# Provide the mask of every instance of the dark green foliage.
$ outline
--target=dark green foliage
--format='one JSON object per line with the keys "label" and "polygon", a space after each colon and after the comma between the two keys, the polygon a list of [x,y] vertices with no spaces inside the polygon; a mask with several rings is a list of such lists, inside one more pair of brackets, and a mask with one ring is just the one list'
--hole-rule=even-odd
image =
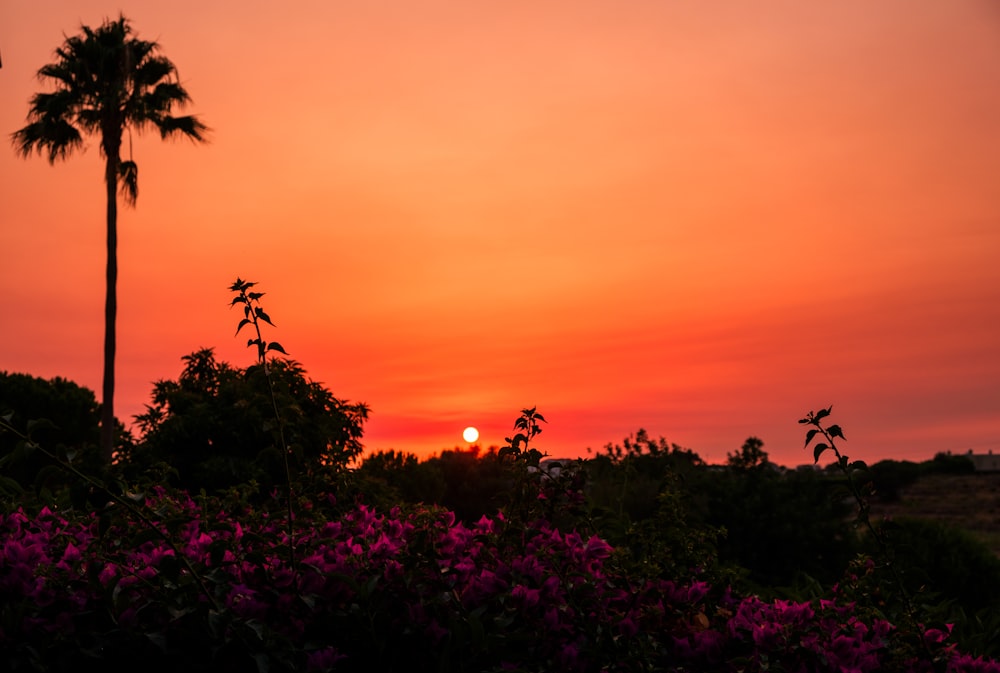
{"label": "dark green foliage", "polygon": [[740,451],[736,453],[727,454],[727,464],[731,469],[739,471],[747,471],[765,469],[771,466],[767,452],[763,450],[763,441],[756,437],[749,437],[742,446]]}
{"label": "dark green foliage", "polygon": [[887,531],[887,537],[895,552],[894,561],[900,568],[908,588],[912,593],[923,592],[943,598],[953,599],[970,615],[985,608],[1000,605],[1000,560],[983,545],[966,532],[941,522],[917,519],[900,518],[883,525]]}
{"label": "dark green foliage", "polygon": [[478,448],[445,450],[420,462],[414,455],[392,451],[375,453],[365,457],[358,468],[351,473],[351,480],[358,490],[359,497],[366,503],[390,506],[401,504],[439,505],[455,513],[457,519],[469,524],[474,523],[484,516],[494,516],[510,502],[512,480],[506,467],[502,465],[496,450],[482,451]]}
{"label": "dark green foliage", "polygon": [[922,465],[909,461],[882,460],[872,465],[869,470],[871,477],[875,496],[884,501],[895,501],[899,499],[901,489],[912,484],[926,471]]}
{"label": "dark green foliage", "polygon": [[727,536],[719,544],[720,561],[745,569],[749,588],[758,591],[813,582],[828,584],[837,580],[856,551],[855,536],[847,520],[852,508],[845,502],[839,481],[810,470],[785,471],[772,464],[761,440],[750,436],[738,452],[728,455],[727,470],[715,472],[708,477],[703,485],[710,498],[708,521],[727,530]]}
{"label": "dark green foliage", "polygon": [[469,523],[474,522],[484,515],[493,516],[509,501],[511,481],[496,451],[492,450],[483,453],[476,447],[466,450],[459,449],[442,451],[440,455],[427,460],[429,474],[439,474],[445,489],[438,504],[454,512],[458,519]]}
{"label": "dark green foliage", "polygon": [[719,544],[720,561],[746,569],[750,588],[758,591],[768,587],[790,587],[808,576],[828,586],[839,578],[856,551],[855,536],[849,522],[851,507],[842,498],[842,487],[834,480],[812,471],[781,472],[770,468],[752,470],[718,471],[705,474],[703,486],[709,498],[708,522],[726,530],[726,536]]}
{"label": "dark green foliage", "polygon": [[400,503],[425,504],[440,503],[444,499],[447,483],[438,463],[429,461],[419,461],[415,455],[390,450],[386,452],[377,452],[365,457],[361,464],[352,476],[363,488],[365,501],[373,505],[383,505],[387,508]]}
{"label": "dark green foliage", "polygon": [[586,502],[589,522],[597,533],[617,548],[619,560],[646,576],[675,579],[699,576],[718,579],[716,564],[716,546],[723,533],[721,529],[706,522],[704,493],[692,485],[698,482],[696,475],[705,468],[699,456],[690,450],[668,444],[664,438],[654,440],[642,428],[632,437],[626,438],[621,445],[606,444],[604,452],[584,464],[583,469],[587,477]]}
{"label": "dark green foliage", "polygon": [[[178,471],[178,484],[196,493],[201,488],[212,491],[255,480],[266,490],[285,481],[280,444],[264,364],[241,369],[216,360],[211,349],[202,349],[183,358],[185,365],[179,379],[155,382],[151,405],[137,418],[143,437],[128,459],[135,465],[146,466],[165,461]],[[295,362],[274,360],[268,364],[291,456],[300,477],[319,471],[344,467],[361,453],[361,433],[369,410],[364,404],[352,404],[339,399],[320,384],[307,379],[305,370]]]}
{"label": "dark green foliage", "polygon": [[[8,424],[29,433],[32,439],[49,447],[57,455],[89,470],[99,470],[100,459],[98,450],[100,411],[94,392],[60,377],[48,380],[24,374],[0,372],[0,415],[9,416]],[[24,442],[12,433],[0,433],[0,457],[6,457],[0,467],[1,475],[18,483],[21,488],[35,490],[47,489],[53,491],[69,483],[64,473],[41,453],[25,451]]]}
{"label": "dark green foliage", "polygon": [[883,460],[872,465],[869,469],[875,496],[884,501],[895,501],[899,499],[901,489],[914,483],[922,476],[930,474],[972,474],[975,470],[975,466],[967,456],[939,453],[934,456],[933,460],[916,463],[909,461]]}
{"label": "dark green foliage", "polygon": [[864,540],[865,553],[858,557],[839,586],[840,598],[858,603],[859,612],[886,618],[897,623],[912,621],[949,629],[962,650],[978,656],[1000,657],[1000,613],[995,609],[1000,602],[1000,560],[966,532],[941,522],[920,519],[900,518],[880,522],[876,527],[880,538],[868,534]]}
{"label": "dark green foliage", "polygon": [[937,453],[930,463],[925,463],[928,470],[935,473],[948,474],[969,474],[975,471],[975,465],[966,455],[954,455],[942,453]]}

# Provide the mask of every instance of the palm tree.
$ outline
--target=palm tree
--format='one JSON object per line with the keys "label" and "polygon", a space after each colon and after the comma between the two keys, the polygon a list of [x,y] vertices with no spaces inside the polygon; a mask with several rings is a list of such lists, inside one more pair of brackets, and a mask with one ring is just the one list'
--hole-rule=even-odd
{"label": "palm tree", "polygon": [[[159,54],[159,44],[137,39],[127,19],[120,14],[117,20],[106,20],[96,30],[83,25],[81,34],[70,37],[55,51],[56,60],[38,70],[39,80],[53,83],[54,92],[36,94],[32,97],[25,127],[11,134],[17,153],[26,158],[34,151],[47,155],[50,163],[66,158],[74,150],[82,147],[84,134],[98,136],[105,163],[107,250],[103,387],[100,447],[104,462],[111,463],[114,447],[114,382],[117,261],[117,194],[119,187],[125,204],[134,207],[138,192],[137,167],[131,156],[131,131],[141,132],[152,126],[159,130],[161,137],[186,137],[194,141],[204,141],[207,128],[196,116],[172,116],[173,107],[184,107],[191,99],[179,82],[176,69],[172,62]],[[130,138],[128,161],[120,156],[123,136],[127,130]]]}

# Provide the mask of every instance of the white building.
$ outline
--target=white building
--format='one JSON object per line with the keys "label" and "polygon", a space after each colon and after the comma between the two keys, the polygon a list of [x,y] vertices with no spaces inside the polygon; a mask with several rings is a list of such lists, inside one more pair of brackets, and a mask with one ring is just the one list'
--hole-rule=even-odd
{"label": "white building", "polygon": [[1000,471],[1000,454],[994,454],[992,450],[985,454],[976,454],[970,449],[966,455],[973,463],[977,472],[985,472]]}

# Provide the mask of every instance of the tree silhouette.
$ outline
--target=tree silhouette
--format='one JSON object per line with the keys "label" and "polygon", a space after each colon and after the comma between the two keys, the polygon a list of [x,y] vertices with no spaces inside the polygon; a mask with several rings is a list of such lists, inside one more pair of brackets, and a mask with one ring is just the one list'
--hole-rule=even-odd
{"label": "tree silhouette", "polygon": [[735,470],[745,471],[763,468],[769,464],[768,453],[763,450],[764,442],[758,438],[751,436],[745,442],[738,453],[727,453],[727,465]]}
{"label": "tree silhouette", "polygon": [[[152,126],[160,132],[161,138],[184,137],[203,142],[207,128],[196,116],[172,116],[173,107],[182,107],[191,101],[187,91],[180,85],[174,63],[159,54],[158,43],[136,39],[127,19],[120,14],[117,20],[105,20],[96,30],[82,25],[81,34],[70,37],[55,51],[56,60],[38,70],[38,78],[53,85],[54,91],[36,94],[31,98],[26,126],[11,135],[16,151],[25,158],[35,151],[47,155],[50,163],[67,158],[72,151],[82,147],[85,134],[98,136],[105,163],[107,250],[104,356],[100,445],[103,461],[111,462],[114,444],[115,323],[117,308],[117,193],[119,186],[126,205],[134,206],[138,195],[137,167],[131,156],[131,130],[141,132]],[[123,160],[120,153],[125,131],[129,133],[129,159]]]}
{"label": "tree silhouette", "polygon": [[[255,480],[266,492],[280,482],[277,475],[284,475],[281,444],[272,412],[271,389],[282,412],[283,429],[289,445],[295,473],[301,478],[343,469],[362,452],[363,425],[369,415],[368,405],[340,400],[321,384],[309,379],[301,365],[291,360],[276,359],[268,362],[269,375],[261,363],[243,369],[215,359],[212,349],[205,348],[183,357],[184,368],[178,379],[156,381],[146,413],[135,417],[143,438],[123,460],[141,469],[163,461],[178,471],[178,484],[194,493],[203,488],[210,492]],[[268,376],[274,380],[269,390]]]}

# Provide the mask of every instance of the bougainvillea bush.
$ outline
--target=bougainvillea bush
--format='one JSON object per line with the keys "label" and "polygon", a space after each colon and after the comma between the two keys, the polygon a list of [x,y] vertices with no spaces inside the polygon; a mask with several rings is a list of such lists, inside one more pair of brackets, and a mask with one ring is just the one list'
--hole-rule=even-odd
{"label": "bougainvillea bush", "polygon": [[[430,508],[378,512],[362,504],[333,507],[333,497],[323,496],[299,512],[293,528],[295,555],[290,556],[286,522],[259,508],[158,490],[136,498],[135,510],[114,505],[98,513],[16,510],[0,516],[0,670],[77,670],[82,663],[111,671],[707,671],[1000,671],[1000,664],[960,654],[949,644],[947,627],[923,629],[921,648],[904,646],[899,629],[881,619],[862,619],[852,605],[832,598],[808,603],[741,598],[702,582],[630,577],[617,568],[610,546],[598,537],[558,530],[544,521],[512,523],[500,515],[465,526],[446,510]],[[154,527],[134,516],[141,510]]]}

